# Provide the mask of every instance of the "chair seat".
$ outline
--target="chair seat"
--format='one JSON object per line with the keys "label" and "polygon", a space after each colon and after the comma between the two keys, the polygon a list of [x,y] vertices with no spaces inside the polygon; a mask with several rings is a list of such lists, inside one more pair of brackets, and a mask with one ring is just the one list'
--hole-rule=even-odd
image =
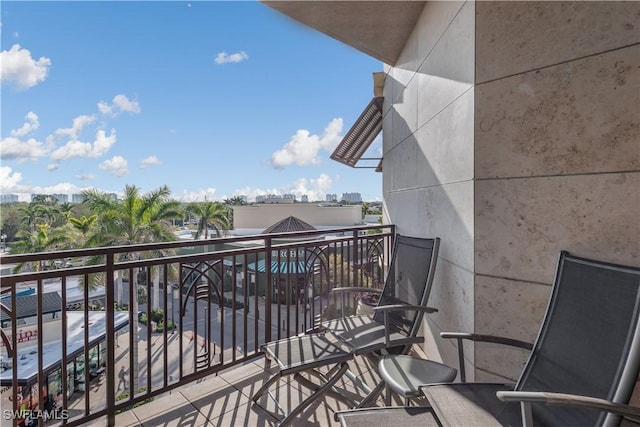
{"label": "chair seat", "polygon": [[[386,348],[385,326],[368,316],[349,316],[349,317],[331,320],[322,323],[321,327],[349,347],[354,355],[368,354]],[[395,331],[391,331],[389,337],[395,346],[406,346],[423,342],[425,338],[417,336],[408,336],[405,332]]]}
{"label": "chair seat", "polygon": [[343,362],[352,359],[353,355],[340,348],[335,342],[330,340],[322,334],[297,336],[276,341],[267,344],[262,347],[268,359],[275,360],[284,376],[299,371]]}
{"label": "chair seat", "polygon": [[387,355],[381,359],[378,366],[380,375],[387,385],[395,392],[406,398],[416,397],[422,394],[420,386],[425,384],[446,383],[453,381],[457,375],[457,370],[451,367],[431,360],[421,359],[405,355]]}
{"label": "chair seat", "polygon": [[366,408],[347,411],[337,412],[335,418],[341,422],[342,427],[370,427],[374,426],[397,427],[440,427],[433,414],[431,408],[427,407],[391,407],[389,408],[380,407],[376,408]]}
{"label": "chair seat", "polygon": [[457,383],[445,385],[430,385],[421,388],[433,409],[436,416],[443,426],[487,427],[498,426],[519,426],[523,424],[519,404],[502,402],[496,396],[497,391],[513,390],[514,386],[510,384],[474,383]]}

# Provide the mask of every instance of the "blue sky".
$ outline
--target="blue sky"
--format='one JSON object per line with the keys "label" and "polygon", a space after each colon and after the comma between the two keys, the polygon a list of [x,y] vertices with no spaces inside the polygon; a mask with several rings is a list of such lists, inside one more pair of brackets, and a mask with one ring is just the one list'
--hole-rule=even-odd
{"label": "blue sky", "polygon": [[[19,2],[1,1],[1,63],[0,192],[18,194],[26,202],[32,193],[76,193],[87,187],[121,194],[126,185],[136,185],[146,192],[167,184],[178,201],[215,200],[242,194],[253,200],[256,195],[292,193],[324,200],[326,193],[360,192],[365,200],[381,200],[382,176],[371,169],[353,169],[331,160],[329,156],[373,96],[372,72],[383,71],[380,61],[300,24],[259,2],[186,2],[171,1],[149,2]],[[379,137],[366,155],[379,156],[381,142]]]}

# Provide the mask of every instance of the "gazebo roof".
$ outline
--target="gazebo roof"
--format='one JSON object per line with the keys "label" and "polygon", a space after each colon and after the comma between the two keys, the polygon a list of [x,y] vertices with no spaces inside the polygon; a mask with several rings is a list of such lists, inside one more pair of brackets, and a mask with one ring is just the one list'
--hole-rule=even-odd
{"label": "gazebo roof", "polygon": [[286,232],[305,231],[316,230],[316,228],[309,224],[293,216],[288,217],[272,225],[263,231],[262,234],[281,233]]}

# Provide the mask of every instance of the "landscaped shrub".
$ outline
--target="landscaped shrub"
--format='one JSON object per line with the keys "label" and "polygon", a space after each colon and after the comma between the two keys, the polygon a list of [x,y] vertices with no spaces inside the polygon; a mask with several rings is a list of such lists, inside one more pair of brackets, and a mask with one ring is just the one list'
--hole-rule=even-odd
{"label": "landscaped shrub", "polygon": [[[165,328],[164,323],[164,313],[162,309],[153,309],[150,313],[151,322],[156,325],[153,332],[163,332]],[[140,323],[146,326],[148,323],[147,312],[142,312],[139,317],[139,323]],[[167,319],[167,328],[169,331],[173,327],[173,323],[171,319]]]}
{"label": "landscaped shrub", "polygon": [[[154,400],[154,399],[155,398],[151,397],[149,398],[144,400],[133,405],[128,406],[119,410],[115,413],[119,413],[128,411],[134,408],[145,404],[150,402]],[[128,390],[116,395],[115,400],[117,401],[124,400],[129,398],[129,392]],[[144,392],[147,390],[146,387],[141,387],[137,390],[140,392]]]}

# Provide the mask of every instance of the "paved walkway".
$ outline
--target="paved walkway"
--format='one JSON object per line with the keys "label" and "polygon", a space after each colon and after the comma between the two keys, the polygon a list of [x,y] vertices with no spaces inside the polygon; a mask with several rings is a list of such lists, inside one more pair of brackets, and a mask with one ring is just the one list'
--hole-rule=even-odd
{"label": "paved walkway", "polygon": [[[275,426],[276,422],[259,407],[251,403],[251,397],[270,376],[264,369],[264,362],[260,360],[230,370],[176,390],[155,399],[151,402],[115,416],[117,427],[141,426],[146,427],[193,426],[245,426],[250,427]],[[298,427],[320,426],[325,427],[340,426],[333,418],[335,411],[348,409],[345,404],[330,397],[323,397],[304,411],[294,425]],[[274,398],[283,409],[288,412],[311,393],[295,381],[287,381],[283,379],[278,387],[272,386],[272,398],[265,395],[259,402],[269,410],[277,412]],[[379,382],[379,376],[368,360],[360,357],[350,363],[351,372],[371,386]],[[355,387],[351,381],[346,378],[336,386],[357,400],[365,394]],[[91,424],[91,426],[104,426],[104,419]],[[399,406],[403,403],[400,399],[394,399],[394,404]],[[384,405],[381,397],[376,404]]]}

